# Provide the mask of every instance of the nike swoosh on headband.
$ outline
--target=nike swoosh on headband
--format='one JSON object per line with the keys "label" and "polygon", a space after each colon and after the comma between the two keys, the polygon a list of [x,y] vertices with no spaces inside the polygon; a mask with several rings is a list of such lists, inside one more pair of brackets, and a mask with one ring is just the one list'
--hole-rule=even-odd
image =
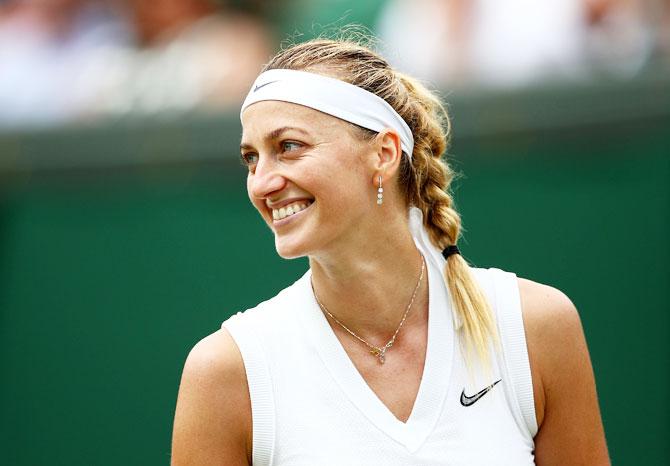
{"label": "nike swoosh on headband", "polygon": [[465,395],[465,390],[462,391],[460,398],[460,402],[463,406],[468,407],[472,405],[476,402],[492,389],[495,385],[499,383],[502,379],[500,379],[480,391],[473,396],[469,396]]}
{"label": "nike swoosh on headband", "polygon": [[257,92],[260,89],[270,84],[277,82],[277,80],[273,80],[275,81],[270,81],[262,84],[256,85],[253,90],[253,92]]}

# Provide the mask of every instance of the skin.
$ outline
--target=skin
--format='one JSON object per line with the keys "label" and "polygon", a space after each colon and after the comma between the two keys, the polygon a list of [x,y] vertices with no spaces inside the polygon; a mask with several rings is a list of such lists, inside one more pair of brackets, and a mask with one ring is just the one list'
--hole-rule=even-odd
{"label": "skin", "polygon": [[[286,258],[308,256],[316,294],[329,311],[367,341],[382,346],[393,333],[406,307],[396,303],[407,303],[419,276],[421,259],[409,233],[402,193],[395,182],[401,155],[399,137],[390,130],[379,133],[373,140],[364,140],[353,126],[309,108],[275,101],[254,103],[243,114],[242,156],[250,162],[247,186],[250,200],[273,231],[278,254]],[[519,278],[523,317],[530,359],[539,431],[535,439],[537,465],[605,465],[609,462],[587,347],[577,311],[568,298],[557,289]],[[200,341],[191,351],[185,363],[176,410],[173,438],[172,465],[251,464],[252,439],[251,406],[241,352],[224,328]],[[331,327],[359,372],[384,404],[401,422],[408,420],[421,380],[427,341],[428,285],[423,281],[411,312],[383,367],[368,353],[367,348],[330,320]],[[271,208],[292,200],[312,201],[309,208],[283,222],[273,221]],[[384,187],[384,205],[377,206],[376,197],[379,175]]]}

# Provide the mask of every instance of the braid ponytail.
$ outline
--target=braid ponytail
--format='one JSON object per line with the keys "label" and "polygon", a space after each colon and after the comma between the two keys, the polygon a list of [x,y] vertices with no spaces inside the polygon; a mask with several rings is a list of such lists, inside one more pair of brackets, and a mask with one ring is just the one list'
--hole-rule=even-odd
{"label": "braid ponytail", "polygon": [[[397,74],[402,85],[406,90],[410,106],[414,107],[414,118],[409,119],[408,123],[414,135],[415,145],[411,162],[408,160],[401,169],[403,181],[407,187],[408,203],[419,208],[423,214],[424,224],[433,244],[441,250],[451,245],[456,245],[461,233],[461,219],[453,205],[453,199],[447,190],[455,174],[442,158],[449,140],[451,130],[447,113],[438,98],[417,81],[409,77]],[[497,342],[497,335],[490,306],[483,292],[473,277],[468,264],[460,254],[452,254],[447,259],[444,271],[444,277],[451,295],[455,312],[463,326],[466,350],[470,352],[475,351],[484,362],[489,358],[489,341]]]}

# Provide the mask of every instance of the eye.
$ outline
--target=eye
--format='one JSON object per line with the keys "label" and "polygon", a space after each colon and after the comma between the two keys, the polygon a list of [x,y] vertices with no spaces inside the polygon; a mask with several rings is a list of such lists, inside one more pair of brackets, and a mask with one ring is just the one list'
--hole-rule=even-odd
{"label": "eye", "polygon": [[281,141],[281,146],[282,152],[291,152],[296,150],[302,147],[302,144],[299,143],[294,141],[283,141],[282,143]]}
{"label": "eye", "polygon": [[245,153],[242,153],[240,157],[243,165],[249,167],[254,166],[258,161],[258,154],[257,154],[253,152],[249,152]]}

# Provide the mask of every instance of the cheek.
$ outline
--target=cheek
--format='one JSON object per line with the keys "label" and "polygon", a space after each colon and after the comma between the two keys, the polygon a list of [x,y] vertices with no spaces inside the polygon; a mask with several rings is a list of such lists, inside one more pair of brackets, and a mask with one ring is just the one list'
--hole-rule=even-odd
{"label": "cheek", "polygon": [[323,207],[322,211],[325,216],[330,219],[339,219],[343,220],[352,216],[356,217],[366,212],[366,209],[371,201],[376,201],[376,191],[369,189],[365,181],[354,173],[347,173],[343,176],[335,175],[327,180],[327,184],[328,188],[321,191],[321,199]]}

